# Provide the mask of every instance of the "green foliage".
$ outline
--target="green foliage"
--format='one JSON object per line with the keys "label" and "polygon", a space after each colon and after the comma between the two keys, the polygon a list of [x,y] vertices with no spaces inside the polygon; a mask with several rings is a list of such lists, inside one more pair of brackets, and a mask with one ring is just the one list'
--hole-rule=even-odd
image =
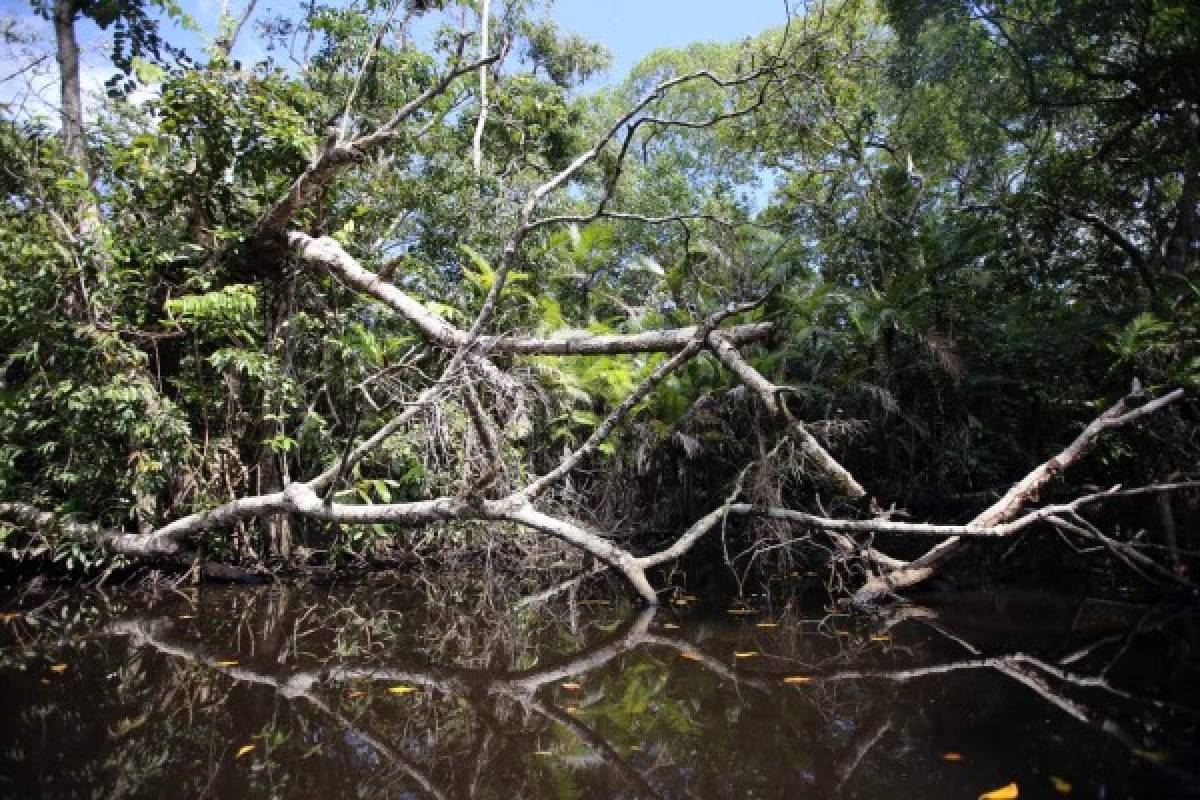
{"label": "green foliage", "polygon": [[[697,78],[649,100],[619,163],[611,146],[536,212],[586,220],[602,196],[607,210],[647,216],[686,214],[670,224],[607,220],[541,227],[522,241],[489,332],[628,333],[689,324],[733,301],[766,298],[760,309],[738,320],[772,320],[780,333],[746,355],[788,392],[789,409],[831,433],[834,449],[881,495],[988,488],[1016,474],[1136,376],[1156,389],[1200,383],[1197,227],[1200,166],[1195,136],[1196,16],[1179,1],[1080,3],[851,2],[828,4],[821,13],[742,42],[698,44],[650,53],[619,86],[586,93],[579,88],[608,64],[607,52],[514,5],[493,24],[517,39],[512,59],[493,69],[481,173],[470,164],[479,83],[464,77],[310,198],[293,225],[314,235],[329,235],[446,320],[468,326],[490,289],[526,192],[573,160],[659,82],[702,69],[724,76],[772,72],[725,85]],[[267,24],[260,63],[171,60],[155,27],[183,16],[171,3],[159,24],[144,3],[80,3],[80,13],[122,34],[114,66],[122,78],[156,88],[140,103],[116,96],[94,110],[88,145],[94,176],[66,161],[53,130],[6,108],[0,142],[0,498],[21,498],[111,524],[157,521],[328,467],[351,440],[378,429],[446,363],[407,323],[328,276],[308,271],[250,234],[260,216],[314,160],[332,126],[352,136],[373,129],[439,77],[454,51],[453,20],[432,4],[313,6]],[[496,426],[509,434],[502,457],[516,470],[538,470],[588,435],[662,360],[662,354],[498,360],[537,395]],[[699,483],[727,481],[727,460],[755,444],[716,413],[694,414],[700,398],[728,410],[734,381],[714,358],[700,357],[662,382],[604,449],[613,475],[681,430],[717,444],[684,470]],[[427,439],[396,437],[344,484],[343,500],[375,504],[461,490],[468,425],[455,402],[443,403]],[[303,530],[344,558],[361,556],[384,532],[368,528],[335,532]],[[211,544],[248,554],[258,532],[241,529]],[[306,69],[286,67],[285,48],[310,37]],[[400,32],[408,13],[428,24],[428,37]]]}

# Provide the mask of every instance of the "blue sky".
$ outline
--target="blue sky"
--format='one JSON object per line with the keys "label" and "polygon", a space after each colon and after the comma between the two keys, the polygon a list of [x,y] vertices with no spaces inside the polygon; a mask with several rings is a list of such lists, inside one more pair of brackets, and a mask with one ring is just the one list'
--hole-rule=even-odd
{"label": "blue sky", "polygon": [[[605,45],[613,53],[614,61],[608,79],[619,81],[639,59],[658,47],[676,47],[699,41],[729,41],[757,33],[770,26],[781,24],[785,18],[784,0],[555,0],[550,13],[564,29],[582,34]],[[210,36],[215,29],[221,5],[220,0],[182,0],[180,6],[199,23],[203,35]],[[51,32],[49,25],[33,15],[28,0],[0,0],[0,17],[15,18],[47,35]],[[299,3],[280,0],[259,0],[255,20],[296,11]],[[259,54],[249,25],[238,47],[250,61]],[[84,45],[97,44],[98,32],[81,24],[80,37]],[[199,39],[180,31],[165,31],[169,38],[195,46]],[[230,0],[228,5],[236,9],[242,5],[238,0]],[[6,65],[0,63],[0,74],[7,74]],[[0,62],[13,58],[0,55]]]}
{"label": "blue sky", "polygon": [[[579,33],[606,46],[613,55],[613,64],[607,75],[589,82],[589,87],[619,82],[640,59],[659,47],[677,47],[700,41],[733,41],[783,23],[786,17],[784,0],[555,0],[548,13],[567,31]],[[50,24],[33,13],[29,0],[0,0],[0,22],[16,21],[18,29],[33,34],[37,41],[29,46],[13,45],[0,47],[0,78],[13,73],[53,49],[53,32]],[[0,103],[13,103],[12,113],[44,115],[51,120],[56,116],[58,86],[52,58],[36,64],[36,68],[0,85]],[[76,28],[82,48],[81,69],[85,90],[98,91],[113,71],[106,54],[108,38],[89,23],[81,21]],[[199,33],[190,33],[168,24],[162,29],[167,38],[196,53],[216,32],[222,0],[179,0],[183,10],[197,22]],[[283,14],[295,17],[299,0],[258,0],[253,20],[267,19]],[[267,56],[250,23],[244,30],[234,55],[251,63]],[[240,9],[246,0],[226,0],[227,7]]]}
{"label": "blue sky", "polygon": [[730,41],[758,33],[769,27],[782,24],[786,18],[783,0],[558,0],[552,14],[564,29],[583,34],[609,48],[614,57],[610,80],[620,80],[640,58],[660,47],[677,47],[700,41]]}

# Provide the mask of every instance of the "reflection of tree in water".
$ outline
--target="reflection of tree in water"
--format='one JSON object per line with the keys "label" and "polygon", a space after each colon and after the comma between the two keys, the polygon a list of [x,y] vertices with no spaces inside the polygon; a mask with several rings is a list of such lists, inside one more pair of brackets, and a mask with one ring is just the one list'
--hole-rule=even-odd
{"label": "reflection of tree in water", "polygon": [[[538,661],[538,655],[578,643],[579,608],[558,619],[537,608],[532,625],[446,610],[416,626],[395,614],[374,618],[348,607],[331,613],[297,605],[283,592],[253,613],[218,616],[219,636],[190,637],[180,620],[164,617],[112,623],[108,631],[133,637],[137,661],[154,652],[168,657],[158,668],[178,670],[158,701],[164,710],[188,706],[192,726],[210,727],[215,715],[228,715],[221,728],[236,732],[249,687],[269,687],[273,721],[287,737],[271,753],[266,734],[246,760],[259,768],[255,783],[271,780],[282,794],[312,791],[290,775],[317,771],[330,786],[356,785],[358,796],[393,796],[398,785],[431,797],[648,796],[789,796],[804,785],[821,794],[879,795],[938,780],[932,773],[956,769],[986,785],[986,771],[940,762],[941,749],[1020,748],[1021,743],[989,741],[991,720],[1017,714],[1054,721],[1064,736],[1126,754],[1175,784],[1197,785],[1187,768],[1186,739],[1171,741],[1171,731],[1195,728],[1196,712],[1128,692],[1109,677],[1134,648],[1132,642],[1179,622],[1179,615],[1152,611],[1127,633],[1074,642],[1055,659],[977,645],[926,609],[911,606],[875,620],[869,628],[811,623],[753,632],[757,657],[737,659],[725,627],[689,624],[687,633],[666,628],[650,610],[630,617],[598,641],[561,658]],[[210,783],[241,742],[231,731],[210,760]],[[612,625],[612,613],[582,615],[593,629]],[[811,681],[785,686],[782,678],[799,674]],[[251,653],[231,664],[228,652]],[[932,774],[915,775],[924,762]]]}
{"label": "reflection of tree in water", "polygon": [[[455,797],[730,797],[976,795],[1013,777],[1034,795],[1049,786],[1037,766],[1072,779],[1078,794],[1142,795],[1158,786],[1196,790],[1196,713],[1149,696],[1184,700],[1195,678],[1195,636],[1189,611],[1150,610],[1130,627],[1127,612],[1083,610],[1079,626],[1031,640],[1024,621],[1001,630],[982,608],[905,608],[872,620],[835,616],[814,620],[789,611],[769,621],[753,615],[723,620],[557,602],[503,615],[425,606],[389,591],[360,588],[351,594],[287,590],[199,593],[187,605],[166,599],[138,618],[118,601],[69,623],[44,624],[38,636],[0,649],[0,715],[10,723],[0,735],[0,796],[92,796],[89,787],[107,786],[106,796]],[[109,618],[105,637],[84,636],[100,615]],[[948,749],[964,753],[962,764],[940,759]]]}

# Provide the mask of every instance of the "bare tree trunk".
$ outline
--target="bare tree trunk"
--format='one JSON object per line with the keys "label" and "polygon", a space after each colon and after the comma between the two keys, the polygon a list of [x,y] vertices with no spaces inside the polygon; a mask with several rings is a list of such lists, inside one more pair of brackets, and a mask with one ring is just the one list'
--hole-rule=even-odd
{"label": "bare tree trunk", "polygon": [[66,153],[79,169],[91,176],[91,167],[85,148],[82,98],[79,74],[79,49],[75,34],[74,23],[76,12],[75,0],[57,0],[54,6],[53,17],[56,39],[61,92],[60,108],[63,141]]}

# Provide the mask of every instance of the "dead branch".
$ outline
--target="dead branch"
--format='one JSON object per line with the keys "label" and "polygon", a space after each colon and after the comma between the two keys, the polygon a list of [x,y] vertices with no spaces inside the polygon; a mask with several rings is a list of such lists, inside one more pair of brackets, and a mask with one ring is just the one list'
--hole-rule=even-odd
{"label": "dead branch", "polygon": [[[1131,392],[1092,422],[1062,451],[1033,470],[1017,483],[998,501],[971,521],[972,525],[987,527],[995,526],[1013,518],[1038,496],[1041,490],[1053,479],[1085,456],[1103,432],[1138,420],[1163,408],[1182,397],[1183,390],[1176,390],[1141,405],[1130,407],[1141,398],[1141,392]],[[922,582],[932,576],[937,569],[959,552],[968,539],[953,535],[907,565],[871,577],[854,595],[853,602],[859,605],[870,605],[881,597]]]}
{"label": "dead branch", "polygon": [[743,358],[734,345],[723,333],[714,331],[708,338],[710,349],[745,385],[757,394],[769,413],[786,424],[788,432],[795,440],[803,455],[812,463],[820,480],[843,495],[854,498],[864,496],[866,492],[853,475],[832,457],[799,420],[792,415],[780,398],[780,388],[770,382],[756,370]]}

